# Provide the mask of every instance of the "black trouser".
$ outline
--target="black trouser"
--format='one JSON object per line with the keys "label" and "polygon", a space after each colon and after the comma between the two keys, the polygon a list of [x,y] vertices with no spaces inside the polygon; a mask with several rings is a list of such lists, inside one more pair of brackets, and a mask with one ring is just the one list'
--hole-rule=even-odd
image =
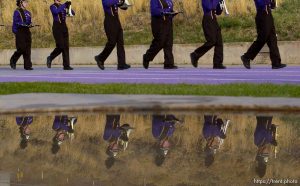
{"label": "black trouser", "polygon": [[170,66],[174,65],[174,59],[172,50],[173,48],[173,22],[172,18],[166,17],[152,17],[151,21],[152,33],[154,38],[150,47],[147,51],[145,55],[145,60],[150,61],[152,61],[155,57],[160,51],[162,48],[164,52],[164,62],[165,66]]}
{"label": "black trouser", "polygon": [[53,25],[52,29],[54,38],[56,43],[56,47],[50,55],[51,62],[55,58],[62,53],[63,61],[63,65],[64,67],[68,67],[70,66],[69,49],[69,38],[68,29],[66,23],[64,23],[54,22]]}
{"label": "black trouser", "polygon": [[270,9],[267,14],[267,11],[259,11],[257,14],[255,19],[257,32],[257,39],[251,46],[245,54],[244,56],[249,59],[253,60],[257,55],[266,43],[267,43],[268,46],[270,51],[270,56],[272,63],[272,65],[277,65],[281,64],[281,59],[277,43],[277,38],[274,23],[273,17],[271,13]]}
{"label": "black trouser", "polygon": [[123,35],[123,31],[118,15],[114,16],[106,13],[105,15],[104,26],[105,32],[108,40],[104,49],[98,56],[100,60],[104,62],[108,57],[111,53],[117,44],[117,46],[118,66],[122,66],[126,64],[125,55],[124,42]]}
{"label": "black trouser", "polygon": [[31,58],[31,45],[32,41],[31,37],[31,33],[29,29],[30,28],[19,28],[16,34],[15,35],[16,41],[16,45],[17,51],[13,54],[11,58],[14,63],[16,63],[21,56],[22,55],[23,55],[24,63],[24,67],[25,69],[30,68],[32,67]]}
{"label": "black trouser", "polygon": [[214,14],[208,14],[210,15],[205,15],[203,16],[202,25],[204,33],[206,39],[206,43],[205,43],[200,47],[194,51],[194,54],[197,59],[197,60],[201,57],[213,47],[215,47],[214,50],[213,64],[215,65],[219,65],[223,63],[223,42],[222,38],[221,29]]}

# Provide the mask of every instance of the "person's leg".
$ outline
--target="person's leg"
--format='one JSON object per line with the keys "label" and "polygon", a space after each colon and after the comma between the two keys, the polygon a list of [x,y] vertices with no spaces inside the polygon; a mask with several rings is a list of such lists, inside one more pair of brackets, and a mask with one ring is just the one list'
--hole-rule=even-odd
{"label": "person's leg", "polygon": [[120,26],[118,34],[117,43],[117,51],[118,63],[118,67],[125,67],[126,63],[126,56],[124,46],[123,30],[121,27],[122,26]]}
{"label": "person's leg", "polygon": [[273,18],[272,15],[270,15],[271,29],[270,35],[268,40],[267,43],[268,47],[269,47],[271,63],[272,63],[272,67],[273,69],[277,69],[286,67],[286,65],[281,63],[281,58],[278,46],[277,41],[276,31]]}
{"label": "person's leg", "polygon": [[267,16],[269,16],[265,13],[258,13],[255,18],[257,33],[257,38],[250,47],[247,52],[243,55],[246,59],[253,60],[254,60],[257,55],[263,47],[267,41],[269,37],[270,33],[270,24],[268,21]]}
{"label": "person's leg", "polygon": [[111,53],[116,45],[117,43],[118,36],[118,32],[119,32],[116,18],[110,15],[106,15],[104,23],[105,32],[108,40],[104,49],[101,53],[97,56],[100,61],[105,62],[105,61]]}
{"label": "person's leg", "polygon": [[202,25],[203,30],[206,41],[203,45],[198,48],[193,52],[191,54],[192,65],[195,67],[199,66],[198,65],[198,60],[214,46],[215,46],[217,39],[217,30],[213,19],[216,19],[209,16],[203,16]]}
{"label": "person's leg", "polygon": [[22,47],[25,47],[21,50],[25,52],[23,52],[24,65],[24,69],[28,70],[32,70],[31,53],[31,46],[32,40],[30,31],[28,30],[24,35],[25,41],[25,45]]}
{"label": "person's leg", "polygon": [[[49,57],[47,59],[47,64],[48,68],[51,68],[51,63],[56,57],[62,53],[64,44],[63,34],[62,32],[61,25],[53,25],[52,31],[54,39],[55,39],[56,47],[51,53]],[[53,24],[57,24],[59,23],[55,23]]]}
{"label": "person's leg", "polygon": [[216,23],[217,31],[216,38],[216,42],[214,50],[213,65],[215,69],[224,69],[227,67],[223,66],[223,42],[221,30],[220,26]]}
{"label": "person's leg", "polygon": [[153,39],[149,49],[146,52],[143,57],[143,62],[144,68],[146,68],[147,70],[150,61],[154,61],[153,60],[155,57],[163,47],[166,39],[166,34],[165,30],[166,30],[165,26],[165,22],[163,18],[158,18],[152,17],[151,22],[152,34],[154,39]]}
{"label": "person's leg", "polygon": [[167,25],[167,32],[165,44],[163,49],[164,53],[164,64],[165,68],[176,68],[178,67],[174,66],[173,46],[173,24],[172,19],[169,19]]}
{"label": "person's leg", "polygon": [[73,68],[70,68],[70,64],[69,49],[69,38],[68,29],[69,28],[65,27],[63,33],[63,46],[62,50],[63,64],[64,69],[68,69],[70,70]]}
{"label": "person's leg", "polygon": [[19,58],[21,57],[22,53],[22,45],[26,44],[25,43],[24,38],[21,32],[19,31],[18,31],[15,36],[16,48],[17,49],[11,57],[10,60],[10,65],[12,69],[16,69],[16,64]]}

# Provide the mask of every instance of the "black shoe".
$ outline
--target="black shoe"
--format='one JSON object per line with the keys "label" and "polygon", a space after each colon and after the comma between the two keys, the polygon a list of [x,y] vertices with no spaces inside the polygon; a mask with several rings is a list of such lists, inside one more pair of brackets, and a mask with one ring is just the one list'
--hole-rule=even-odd
{"label": "black shoe", "polygon": [[149,67],[149,61],[146,60],[145,55],[143,55],[143,67],[146,69],[150,68]]}
{"label": "black shoe", "polygon": [[104,64],[104,62],[100,60],[98,56],[95,56],[94,58],[97,63],[98,67],[102,70],[104,70],[105,69]]}
{"label": "black shoe", "polygon": [[33,68],[31,67],[27,67],[29,68],[23,68],[26,70],[33,70]]}
{"label": "black shoe", "polygon": [[191,53],[190,55],[192,66],[193,64],[193,67],[197,68],[198,66],[198,60],[196,58],[194,53]]}
{"label": "black shoe", "polygon": [[272,65],[272,69],[279,69],[287,67],[287,65],[285,64],[281,64],[279,65]]}
{"label": "black shoe", "polygon": [[121,66],[118,65],[117,70],[125,70],[131,68],[131,66],[127,64],[125,64]]}
{"label": "black shoe", "polygon": [[50,56],[48,56],[47,59],[46,64],[48,68],[51,68],[51,63],[52,61]]}
{"label": "black shoe", "polygon": [[64,66],[63,70],[73,70],[73,68],[69,66],[65,67]]}
{"label": "black shoe", "polygon": [[242,58],[241,59],[245,68],[247,69],[251,69],[250,64],[250,59],[247,59],[244,55],[240,57]]}
{"label": "black shoe", "polygon": [[217,65],[213,65],[213,69],[226,69],[226,66],[222,65],[224,64],[219,64]]}
{"label": "black shoe", "polygon": [[164,69],[178,69],[178,67],[174,65],[164,65]]}
{"label": "black shoe", "polygon": [[10,62],[10,67],[15,70],[16,68],[16,64],[11,57]]}

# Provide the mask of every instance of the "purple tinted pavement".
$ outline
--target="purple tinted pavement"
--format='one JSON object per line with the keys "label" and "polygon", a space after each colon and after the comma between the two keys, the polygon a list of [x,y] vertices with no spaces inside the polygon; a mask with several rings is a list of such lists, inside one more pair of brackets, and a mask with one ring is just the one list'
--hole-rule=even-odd
{"label": "purple tinted pavement", "polygon": [[189,67],[183,67],[176,70],[165,70],[161,68],[150,68],[147,70],[140,68],[134,68],[124,71],[118,71],[114,68],[106,68],[103,72],[96,66],[91,67],[75,67],[75,70],[71,71],[64,71],[60,68],[56,68],[48,69],[44,67],[37,67],[32,71],[26,71],[18,67],[18,70],[12,70],[7,67],[0,67],[0,82],[67,82],[90,83],[92,84],[97,83],[115,83],[162,84],[177,84],[181,83],[190,84],[214,84],[237,83],[262,83],[285,84],[300,84],[300,66],[290,66],[286,68],[277,70],[273,70],[268,66],[255,66],[250,70],[245,69],[242,67],[230,67],[225,70],[216,70],[206,67],[199,68],[197,69]]}

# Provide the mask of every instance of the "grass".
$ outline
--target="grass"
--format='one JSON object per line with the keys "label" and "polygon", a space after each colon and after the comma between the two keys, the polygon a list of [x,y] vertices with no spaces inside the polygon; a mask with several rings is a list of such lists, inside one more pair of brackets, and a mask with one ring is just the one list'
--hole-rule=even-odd
{"label": "grass", "polygon": [[[74,47],[87,46],[97,46],[105,44],[106,38],[103,27],[103,12],[101,2],[98,0],[83,1],[85,0],[78,0],[72,4],[77,13],[75,17],[68,20],[69,31],[70,35],[70,45]],[[254,18],[255,14],[255,7],[253,1],[245,0],[229,0],[227,4],[231,16],[223,16],[219,17],[219,22],[222,28],[223,38],[224,42],[234,42],[253,41],[256,35]],[[175,9],[180,10],[184,10],[186,14],[177,16],[174,20],[174,42],[179,44],[204,42],[205,40],[201,26],[202,10],[199,5],[200,0],[175,0]],[[150,44],[152,37],[150,25],[149,3],[148,0],[132,0],[134,5],[129,11],[120,11],[120,16],[125,33],[124,39],[126,45],[139,44]],[[300,0],[278,0],[280,6],[274,13],[276,27],[279,40],[300,40],[300,24],[297,24],[300,17],[299,9],[300,5]],[[52,0],[37,0],[31,1],[29,9],[33,15],[33,21],[42,25],[41,27],[32,29],[33,39],[33,48],[46,47],[54,47],[55,45],[51,30],[52,22],[52,18],[49,10],[49,6]],[[7,25],[11,25],[12,19],[12,13],[15,8],[15,2],[10,0],[1,0],[0,5],[0,23]],[[15,47],[14,37],[10,27],[0,28],[0,49],[11,48]]]}
{"label": "grass", "polygon": [[300,86],[296,85],[284,85],[262,84],[235,84],[213,85],[192,85],[182,84],[176,85],[142,84],[90,84],[68,83],[52,83],[41,82],[37,83],[0,83],[0,95],[24,93],[67,93],[90,94],[149,94],[172,95],[186,95],[209,96],[242,96],[265,97],[300,97]]}

